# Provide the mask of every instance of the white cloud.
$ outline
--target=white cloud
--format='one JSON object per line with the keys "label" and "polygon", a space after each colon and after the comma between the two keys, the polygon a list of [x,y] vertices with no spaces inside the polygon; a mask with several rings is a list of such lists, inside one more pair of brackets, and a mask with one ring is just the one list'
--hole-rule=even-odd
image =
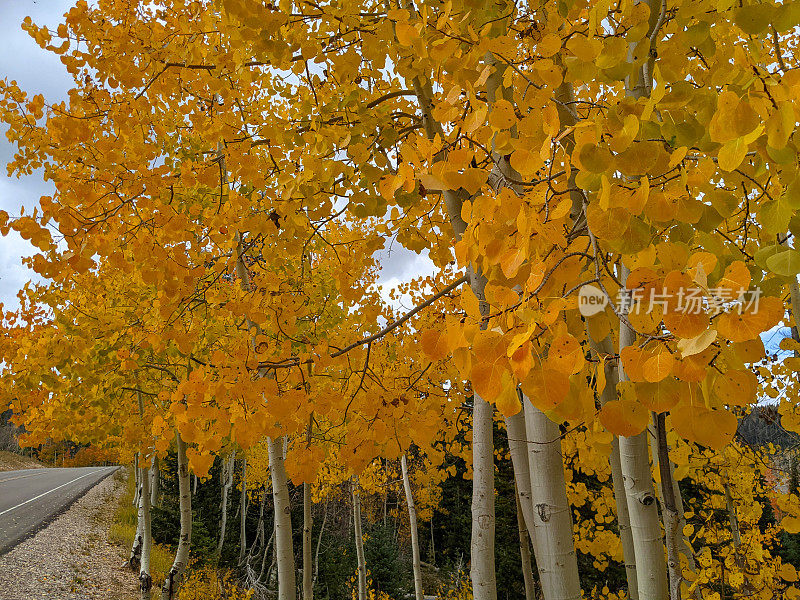
{"label": "white cloud", "polygon": [[[21,29],[21,23],[26,16],[31,16],[35,23],[55,28],[62,20],[62,15],[74,4],[74,0],[0,0],[0,37],[3,41],[3,50],[0,54],[0,79],[15,80],[21,88],[32,94],[42,93],[48,102],[59,101],[65,99],[72,80],[57,55],[42,50],[29,35]],[[25,283],[37,276],[22,265],[20,259],[35,252],[34,248],[14,232],[5,237],[0,237],[0,301],[6,310],[18,307],[16,295]],[[6,177],[6,172],[4,168],[0,172],[0,208],[13,215],[18,215],[21,207],[25,207],[27,213],[31,211],[42,195],[50,193],[51,187],[43,181],[40,173],[20,179]],[[6,141],[4,128],[0,137],[0,163],[3,168],[12,158],[16,149]]]}

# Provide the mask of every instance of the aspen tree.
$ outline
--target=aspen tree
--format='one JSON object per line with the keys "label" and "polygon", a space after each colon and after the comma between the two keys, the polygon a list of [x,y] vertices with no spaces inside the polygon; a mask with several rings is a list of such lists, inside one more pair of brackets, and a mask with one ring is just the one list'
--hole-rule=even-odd
{"label": "aspen tree", "polygon": [[180,532],[175,558],[165,578],[161,591],[161,600],[174,600],[184,572],[188,564],[190,546],[191,542],[192,522],[191,495],[188,462],[186,454],[186,444],[182,439],[180,433],[176,431],[177,474],[179,498]]}
{"label": "aspen tree", "polygon": [[422,581],[418,532],[416,510],[410,481],[406,454],[401,455],[401,464],[403,484],[409,518],[411,538],[412,564],[414,582],[415,596],[416,600],[423,600],[424,596]]}
{"label": "aspen tree", "polygon": [[358,488],[358,478],[351,478],[350,482],[352,505],[352,514],[354,527],[353,531],[356,549],[357,569],[357,596],[358,600],[367,600],[367,580],[362,528],[362,520],[360,498],[360,494]]}

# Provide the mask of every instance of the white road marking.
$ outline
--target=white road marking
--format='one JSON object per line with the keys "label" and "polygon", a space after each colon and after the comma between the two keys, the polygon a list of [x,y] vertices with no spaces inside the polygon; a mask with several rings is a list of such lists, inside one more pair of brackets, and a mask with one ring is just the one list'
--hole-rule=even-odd
{"label": "white road marking", "polygon": [[0,512],[0,516],[36,500],[68,485],[83,478],[98,473],[94,471],[80,476],[70,481],[60,485],[39,495],[35,497],[25,501],[15,506]]}

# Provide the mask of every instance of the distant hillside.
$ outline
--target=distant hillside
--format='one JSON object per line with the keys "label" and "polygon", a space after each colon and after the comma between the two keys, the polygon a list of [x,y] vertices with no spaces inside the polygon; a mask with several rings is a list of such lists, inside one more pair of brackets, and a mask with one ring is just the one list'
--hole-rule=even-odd
{"label": "distant hillside", "polygon": [[7,451],[0,451],[0,472],[9,471],[28,469],[43,468],[47,466],[33,458]]}
{"label": "distant hillside", "polygon": [[751,412],[740,420],[737,435],[742,442],[754,448],[762,447],[770,443],[783,449],[787,450],[800,445],[800,435],[786,430],[781,426],[781,416],[778,412],[777,405],[760,405],[752,408]]}

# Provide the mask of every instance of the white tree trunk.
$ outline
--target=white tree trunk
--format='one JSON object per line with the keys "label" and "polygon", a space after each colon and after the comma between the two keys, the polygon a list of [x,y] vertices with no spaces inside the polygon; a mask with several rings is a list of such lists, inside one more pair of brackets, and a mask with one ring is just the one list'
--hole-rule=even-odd
{"label": "white tree trunk", "polygon": [[[474,393],[472,461],[473,473],[471,558],[470,576],[472,583],[474,600],[497,600],[494,549],[495,523],[494,502],[494,454],[492,430],[492,406]],[[431,140],[443,133],[442,126],[433,116],[433,88],[430,81],[423,82],[416,76],[412,82],[414,91],[423,114],[423,123],[427,137]],[[454,241],[458,242],[463,235],[467,225],[461,215],[462,202],[468,197],[462,190],[445,189],[443,195],[448,217],[454,233]],[[488,312],[485,296],[486,279],[479,273],[467,267],[471,289],[479,301],[482,315]],[[487,97],[492,105],[495,93],[502,82],[504,68],[494,68],[487,82]],[[501,163],[508,165],[508,160],[501,159]]]}
{"label": "white tree trunk", "polygon": [[[618,436],[613,436],[611,451],[609,459],[611,470],[618,526],[623,552],[623,558],[628,586],[628,597],[632,600],[638,600],[638,586],[635,551],[632,537],[627,499],[620,460]],[[616,361],[606,360],[604,364],[604,369],[606,384],[599,396],[601,406],[617,398],[616,390],[619,379]],[[600,349],[607,354],[613,354],[613,345],[610,338],[606,338],[601,344],[594,343],[590,336],[591,345],[600,357]]]}
{"label": "white tree trunk", "polygon": [[161,596],[162,600],[174,600],[180,581],[188,563],[191,540],[192,518],[190,480],[185,442],[181,438],[180,433],[176,433],[178,469],[180,527],[180,537],[174,560],[163,584]]}
{"label": "white tree trunk", "polygon": [[160,461],[157,455],[155,455],[152,462],[150,475],[151,477],[150,493],[151,491],[150,507],[158,506],[160,498]]}
{"label": "white tree trunk", "polygon": [[531,495],[531,489],[530,468],[528,454],[528,447],[524,403],[521,402],[521,410],[515,415],[505,418],[506,428],[515,481],[518,492],[518,500],[520,504],[526,530],[532,537],[534,527],[533,506]]}
{"label": "white tree trunk", "polygon": [[531,564],[531,546],[530,535],[527,529],[524,516],[523,516],[519,490],[515,482],[515,496],[517,520],[519,533],[521,564],[525,588],[525,596],[526,600],[535,600],[535,588]]}
{"label": "white tree trunk", "polygon": [[303,548],[303,578],[302,582],[303,590],[303,600],[313,600],[313,579],[312,556],[312,541],[311,536],[312,534],[313,522],[311,492],[311,488],[310,484],[306,482],[303,486],[303,536],[302,540]]}
{"label": "white tree trunk", "polygon": [[356,544],[358,592],[358,600],[367,600],[367,593],[366,570],[364,549],[363,545],[362,522],[360,503],[360,496],[358,490],[358,479],[354,477],[351,481],[355,546]]}
{"label": "white tree trunk", "polygon": [[137,453],[134,462],[135,484],[135,498],[137,509],[137,526],[128,561],[128,566],[135,571],[139,569],[143,538],[144,513],[144,509],[140,483],[141,481],[141,470],[139,467],[139,453]]}
{"label": "white tree trunk", "polygon": [[624,481],[620,459],[619,437],[613,436],[610,458],[612,477],[612,483],[614,494],[618,526],[623,552],[623,558],[628,586],[628,597],[632,600],[638,600],[638,585],[635,550],[632,533]]}
{"label": "white tree trunk", "polygon": [[240,548],[238,561],[241,566],[244,562],[247,548],[246,529],[247,503],[247,461],[246,457],[243,457],[242,462],[242,480],[241,484],[242,488],[240,498]]}
{"label": "white tree trunk", "polygon": [[296,600],[296,583],[295,564],[292,537],[291,512],[287,478],[284,463],[284,447],[282,438],[272,439],[268,438],[269,463],[272,479],[275,520],[275,552],[278,574],[278,600]]}
{"label": "white tree trunk", "polygon": [[141,487],[139,467],[139,453],[137,452],[134,456],[134,464],[133,466],[135,482],[135,488],[134,495],[132,503],[135,506],[139,506],[139,500],[141,491]]}
{"label": "white tree trunk", "polygon": [[662,506],[662,515],[667,553],[667,559],[669,594],[670,600],[681,600],[681,585],[683,578],[679,547],[683,534],[681,528],[675,498],[671,465],[666,435],[665,413],[654,414],[654,423],[655,437],[653,445],[654,449],[654,463],[657,463],[660,475],[660,483]]}
{"label": "white tree trunk", "polygon": [[528,398],[524,398],[532,503],[533,501],[534,547],[544,600],[579,600],[582,596],[574,546],[571,508],[567,500],[560,432],[558,425],[554,423],[541,411],[532,405]]}
{"label": "white tree trunk", "polygon": [[235,451],[234,449],[227,461],[223,463],[221,471],[221,511],[220,532],[218,542],[215,551],[215,558],[218,561],[222,551],[226,534],[228,505],[229,495],[233,482]]}
{"label": "white tree trunk", "polygon": [[[668,597],[666,565],[664,558],[664,548],[647,446],[647,430],[635,437],[619,437],[620,453],[620,463],[624,481],[636,560],[639,600],[663,600]],[[621,320],[619,341],[620,355],[624,348],[635,343],[635,333]],[[621,264],[621,284],[625,285],[629,272],[628,268]],[[623,382],[628,380],[621,363],[618,368],[619,380]]]}
{"label": "white tree trunk", "polygon": [[424,600],[422,578],[420,560],[420,555],[418,534],[417,517],[409,476],[406,455],[401,456],[401,465],[403,482],[406,500],[409,516],[412,552],[412,563],[416,600]]}
{"label": "white tree trunk", "polygon": [[470,572],[474,600],[497,600],[494,550],[495,532],[494,472],[493,407],[473,391],[473,433],[472,450],[473,478],[472,501],[471,567]]}
{"label": "white tree trunk", "polygon": [[142,490],[140,506],[141,506],[140,512],[142,516],[142,539],[139,575],[140,584],[141,600],[150,600],[152,591],[152,579],[150,571],[150,560],[152,544],[151,519],[150,502],[151,498],[150,481],[150,473],[142,467],[141,472]]}
{"label": "white tree trunk", "polygon": [[319,558],[319,554],[320,550],[321,542],[327,519],[328,509],[328,503],[327,498],[324,505],[323,514],[323,519],[321,524],[315,551],[314,572],[314,582],[318,581]]}

